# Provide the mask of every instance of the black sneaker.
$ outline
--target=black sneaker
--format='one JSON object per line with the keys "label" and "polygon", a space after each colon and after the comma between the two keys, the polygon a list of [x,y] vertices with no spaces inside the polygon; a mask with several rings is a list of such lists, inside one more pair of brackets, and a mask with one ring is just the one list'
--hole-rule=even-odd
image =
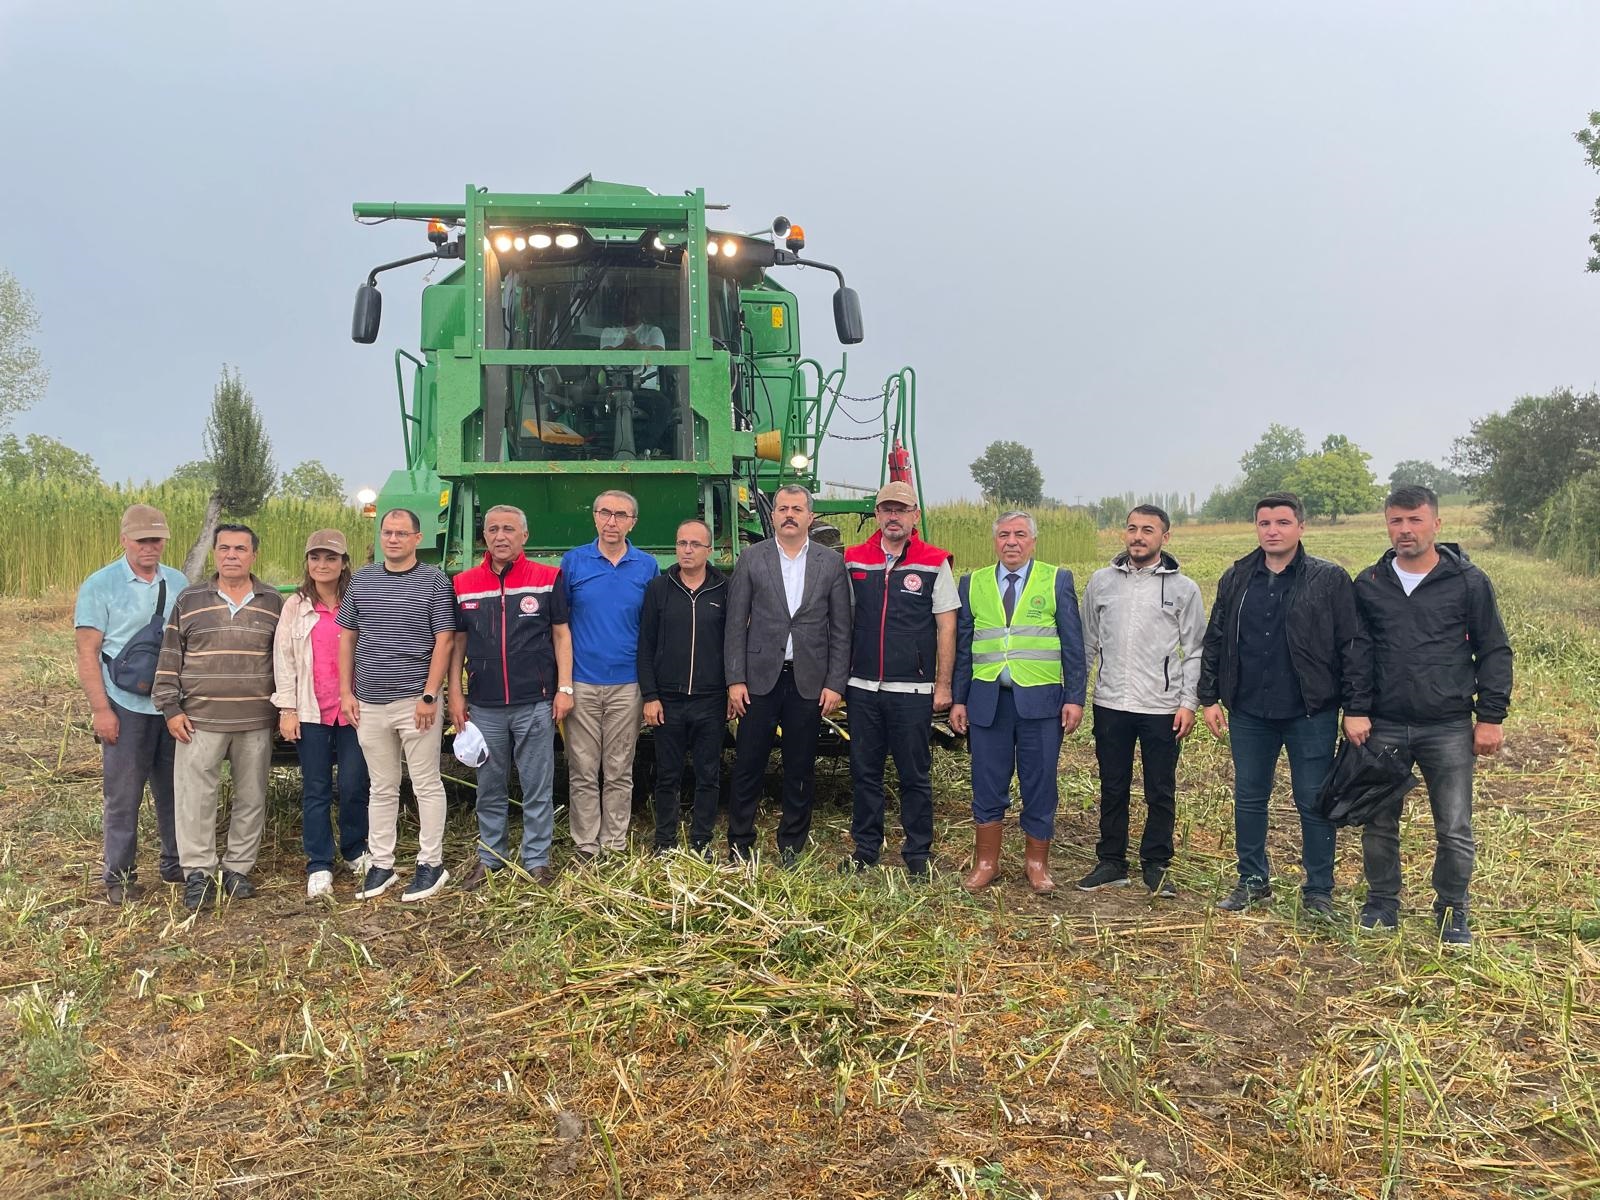
{"label": "black sneaker", "polygon": [[1363,933],[1382,934],[1392,934],[1398,932],[1399,927],[1398,912],[1392,907],[1386,904],[1367,902],[1363,907],[1360,914],[1358,927]]}
{"label": "black sneaker", "polygon": [[1337,921],[1338,914],[1331,896],[1324,895],[1320,893],[1302,895],[1301,908],[1305,914],[1316,920],[1323,921]]}
{"label": "black sneaker", "polygon": [[1442,909],[1435,909],[1435,915],[1439,925],[1439,936],[1442,944],[1448,947],[1463,948],[1472,946],[1473,939],[1468,922],[1468,915],[1465,909],[1451,906]]}
{"label": "black sneaker", "polygon": [[1153,896],[1164,899],[1176,898],[1177,890],[1171,881],[1169,867],[1150,865],[1142,868],[1143,883]]}
{"label": "black sneaker", "polygon": [[932,871],[931,864],[926,860],[917,860],[904,864],[908,877],[913,881],[923,883],[929,882],[932,877]]}
{"label": "black sneaker", "polygon": [[417,863],[411,882],[404,890],[400,899],[404,902],[420,901],[431,897],[441,890],[450,878],[449,872],[440,864],[431,864]]}
{"label": "black sneaker", "polygon": [[876,865],[851,856],[840,861],[836,871],[841,875],[857,875],[873,870]]}
{"label": "black sneaker", "polygon": [[795,847],[780,847],[779,854],[781,867],[785,870],[793,870],[798,867],[803,851]]}
{"label": "black sneaker", "polygon": [[255,895],[255,889],[247,875],[224,869],[222,876],[222,891],[229,897],[235,899],[249,899]]}
{"label": "black sneaker", "polygon": [[1126,865],[1100,860],[1091,871],[1078,882],[1078,890],[1092,892],[1108,887],[1125,887],[1130,882]]}
{"label": "black sneaker", "polygon": [[186,909],[193,912],[215,904],[217,897],[217,878],[210,872],[197,870],[188,873],[184,886],[183,902]]}
{"label": "black sneaker", "polygon": [[1235,912],[1242,912],[1252,907],[1268,903],[1272,895],[1270,887],[1266,882],[1258,880],[1250,880],[1240,882],[1225,898],[1217,902],[1216,907],[1222,911]]}
{"label": "black sneaker", "polygon": [[356,899],[365,899],[374,898],[380,895],[397,881],[393,869],[374,866],[370,866],[362,884],[356,895]]}
{"label": "black sneaker", "polygon": [[160,866],[159,872],[160,876],[163,882],[173,885],[183,885],[186,881],[186,876],[180,865],[173,863]]}

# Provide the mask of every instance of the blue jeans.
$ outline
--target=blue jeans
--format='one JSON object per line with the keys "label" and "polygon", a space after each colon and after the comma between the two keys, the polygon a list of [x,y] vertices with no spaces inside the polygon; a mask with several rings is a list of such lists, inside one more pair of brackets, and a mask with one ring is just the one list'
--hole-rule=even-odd
{"label": "blue jeans", "polygon": [[338,796],[339,853],[345,861],[354,861],[368,850],[369,776],[355,726],[300,722],[300,738],[296,745],[303,782],[303,840],[308,874],[333,869],[335,853],[330,814],[334,790],[334,763],[338,764]]}
{"label": "blue jeans", "polygon": [[1236,710],[1229,713],[1230,741],[1235,773],[1235,821],[1239,879],[1264,884],[1271,878],[1266,847],[1269,803],[1279,751],[1287,749],[1294,803],[1300,818],[1303,866],[1307,877],[1302,890],[1306,896],[1332,896],[1336,828],[1320,816],[1317,798],[1333,764],[1338,721],[1336,708],[1312,716],[1267,720]]}
{"label": "blue jeans", "polygon": [[489,751],[489,759],[477,769],[477,812],[480,861],[492,871],[510,863],[508,844],[508,794],[511,766],[514,762],[522,792],[523,824],[520,864],[529,871],[548,865],[553,834],[554,727],[550,701],[499,707],[472,704],[469,718],[482,734]]}
{"label": "blue jeans", "polygon": [[[1371,744],[1375,747],[1397,747],[1402,761],[1419,766],[1428,790],[1436,834],[1436,850],[1432,876],[1436,911],[1451,908],[1466,912],[1475,852],[1471,815],[1474,756],[1471,718],[1463,717],[1453,721],[1412,726],[1376,718],[1373,722]],[[1402,806],[1395,805],[1376,816],[1364,828],[1362,838],[1364,871],[1368,884],[1368,904],[1397,911],[1401,885],[1399,830]]]}

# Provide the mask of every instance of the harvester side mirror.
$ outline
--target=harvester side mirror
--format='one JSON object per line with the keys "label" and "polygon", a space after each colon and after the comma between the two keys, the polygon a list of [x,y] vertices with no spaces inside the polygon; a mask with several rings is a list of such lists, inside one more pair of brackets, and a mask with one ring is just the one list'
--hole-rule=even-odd
{"label": "harvester side mirror", "polygon": [[842,286],[834,292],[833,301],[834,316],[838,339],[842,344],[849,345],[860,343],[863,339],[863,323],[860,303],[858,295],[854,289]]}
{"label": "harvester side mirror", "polygon": [[369,282],[359,286],[355,300],[351,334],[353,341],[362,344],[372,344],[376,339],[380,328],[382,302],[380,293],[374,283]]}

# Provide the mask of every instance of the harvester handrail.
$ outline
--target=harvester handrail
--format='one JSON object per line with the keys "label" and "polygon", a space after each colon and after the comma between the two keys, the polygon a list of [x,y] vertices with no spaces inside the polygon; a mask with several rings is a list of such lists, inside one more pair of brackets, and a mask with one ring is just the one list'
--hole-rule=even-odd
{"label": "harvester handrail", "polygon": [[402,348],[397,348],[395,356],[395,366],[402,422],[401,427],[406,464],[408,469],[415,465],[412,456],[412,441],[408,425],[417,425],[419,432],[418,447],[420,451],[420,417],[408,411],[407,406],[402,362],[402,358],[410,360],[419,370],[424,369],[426,365],[423,361]]}

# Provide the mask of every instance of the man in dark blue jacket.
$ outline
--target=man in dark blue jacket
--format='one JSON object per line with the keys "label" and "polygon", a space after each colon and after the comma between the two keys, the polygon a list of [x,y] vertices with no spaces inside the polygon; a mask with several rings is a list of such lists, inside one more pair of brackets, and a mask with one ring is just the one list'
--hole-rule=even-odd
{"label": "man in dark blue jacket", "polygon": [[1333,764],[1341,704],[1346,737],[1359,744],[1369,733],[1368,641],[1357,614],[1350,577],[1339,564],[1309,555],[1303,549],[1304,510],[1297,495],[1283,491],[1263,496],[1256,505],[1257,549],[1231,565],[1220,579],[1204,642],[1198,696],[1207,727],[1218,737],[1231,728],[1230,746],[1235,770],[1235,824],[1239,883],[1217,906],[1226,911],[1242,911],[1272,898],[1267,850],[1268,805],[1279,754],[1287,750],[1294,803],[1299,816],[1305,877],[1301,902],[1308,914],[1332,919],[1336,830],[1321,814],[1317,796]]}
{"label": "man in dark blue jacket", "polygon": [[[1447,945],[1469,946],[1468,893],[1475,851],[1471,822],[1474,757],[1499,751],[1513,683],[1512,652],[1489,579],[1456,545],[1435,542],[1441,525],[1436,494],[1422,486],[1396,488],[1386,501],[1385,517],[1393,549],[1355,578],[1355,597],[1373,643],[1372,745],[1396,749],[1405,762],[1418,764],[1426,781],[1437,837],[1432,881],[1441,940]],[[1373,931],[1398,928],[1400,804],[1376,815],[1363,831],[1364,868],[1369,887],[1360,927]]]}
{"label": "man in dark blue jacket", "polygon": [[[482,737],[489,755],[477,768],[478,853],[461,886],[469,892],[482,887],[492,873],[514,862],[508,840],[510,772],[514,763],[522,790],[523,831],[519,862],[535,881],[547,885],[554,878],[549,864],[553,827],[554,733],[573,706],[572,649],[565,598],[558,569],[528,560],[523,551],[529,532],[522,509],[498,504],[484,514],[485,559],[454,577],[456,628],[452,650],[448,701],[452,723],[458,732],[470,721]],[[464,691],[460,684],[464,666],[469,680]]]}

